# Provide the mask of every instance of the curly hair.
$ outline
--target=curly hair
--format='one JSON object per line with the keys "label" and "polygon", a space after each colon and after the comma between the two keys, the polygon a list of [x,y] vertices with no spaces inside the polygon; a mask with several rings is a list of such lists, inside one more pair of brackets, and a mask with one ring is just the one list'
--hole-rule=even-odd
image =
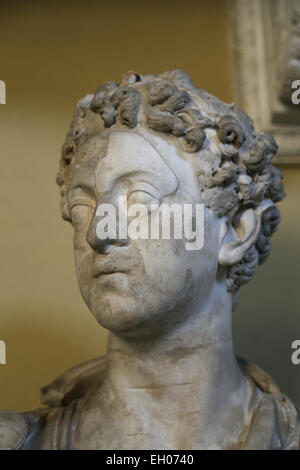
{"label": "curly hair", "polygon": [[[120,85],[111,81],[102,84],[95,94],[87,95],[77,103],[77,110],[63,146],[57,182],[61,189],[61,205],[63,218],[70,220],[70,216],[66,202],[66,189],[77,145],[93,131],[93,117],[99,116],[98,133],[117,124],[133,129],[143,116],[144,124],[150,129],[159,133],[166,133],[177,139],[183,152],[194,154],[192,165],[200,184],[203,198],[208,208],[220,217],[226,216],[234,226],[246,209],[255,208],[265,199],[277,202],[285,197],[282,180],[283,176],[281,171],[273,166],[271,161],[277,150],[277,145],[273,137],[267,134],[255,132],[252,120],[234,104],[226,104],[203,90],[195,88],[190,78],[181,70],[174,70],[157,75],[141,75],[131,71],[123,75]],[[259,264],[265,261],[271,251],[270,236],[276,231],[280,218],[279,209],[274,204],[263,214],[260,232],[257,239],[240,262],[227,268],[227,290],[233,294],[236,299],[240,287],[251,279]],[[218,136],[218,147],[213,149],[205,143],[211,129]]]}

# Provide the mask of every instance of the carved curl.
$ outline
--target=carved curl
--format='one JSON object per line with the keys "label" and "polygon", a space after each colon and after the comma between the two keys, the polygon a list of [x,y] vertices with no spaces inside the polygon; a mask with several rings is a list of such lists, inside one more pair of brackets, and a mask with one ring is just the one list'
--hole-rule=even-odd
{"label": "carved curl", "polygon": [[146,85],[147,94],[147,98],[150,105],[157,105],[161,104],[165,101],[175,93],[177,89],[176,85],[166,80],[155,79]]}
{"label": "carved curl", "polygon": [[201,129],[199,129],[195,128],[188,131],[185,135],[185,137],[182,144],[185,151],[190,152],[198,152],[201,148],[205,139],[205,132]]}
{"label": "carved curl", "polygon": [[217,134],[220,140],[223,144],[232,145],[237,147],[241,147],[246,137],[239,123],[236,118],[231,115],[226,115],[221,117],[217,123]]}

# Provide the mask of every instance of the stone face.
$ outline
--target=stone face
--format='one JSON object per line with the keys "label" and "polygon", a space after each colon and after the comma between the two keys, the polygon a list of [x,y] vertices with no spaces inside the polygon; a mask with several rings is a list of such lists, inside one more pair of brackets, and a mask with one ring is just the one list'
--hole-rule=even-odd
{"label": "stone face", "polygon": [[[177,70],[154,76],[144,76],[131,72],[123,76],[121,85],[111,82],[104,83],[94,95],[88,95],[80,101],[64,145],[57,181],[61,189],[63,217],[73,224],[76,274],[82,297],[97,321],[110,331],[106,356],[72,368],[42,390],[42,401],[48,407],[24,416],[29,429],[22,428],[22,414],[14,414],[17,423],[12,432],[5,415],[0,416],[2,434],[0,446],[51,449],[186,449],[297,448],[299,440],[296,408],[280,392],[270,377],[255,366],[236,358],[232,346],[231,313],[237,302],[240,287],[250,280],[258,266],[270,253],[269,239],[279,223],[279,212],[275,204],[283,198],[282,174],[270,162],[278,147],[270,135],[255,133],[251,120],[234,105],[228,105],[194,86],[185,73]],[[27,437],[21,445],[18,435]]]}

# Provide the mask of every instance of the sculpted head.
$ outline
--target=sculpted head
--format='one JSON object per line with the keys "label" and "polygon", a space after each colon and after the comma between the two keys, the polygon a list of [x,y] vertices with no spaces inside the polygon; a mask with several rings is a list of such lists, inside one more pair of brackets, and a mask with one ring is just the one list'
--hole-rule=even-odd
{"label": "sculpted head", "polygon": [[[202,90],[196,89],[187,75],[178,69],[158,76],[148,75],[144,76],[131,72],[124,75],[120,85],[113,82],[105,82],[94,95],[88,95],[78,102],[76,113],[62,150],[62,156],[57,181],[61,189],[61,205],[63,218],[70,221],[74,228],[75,263],[79,287],[85,301],[99,323],[115,333],[131,335],[143,331],[154,332],[181,322],[208,300],[216,288],[223,289],[224,295],[231,296],[234,309],[240,287],[251,279],[259,264],[265,261],[270,252],[270,237],[277,227],[280,214],[275,204],[284,197],[281,172],[271,165],[271,161],[278,147],[270,135],[255,132],[251,119],[233,104],[226,104]],[[147,205],[176,204],[204,204],[204,246],[198,250],[187,250],[185,238],[130,239],[111,235],[103,241],[97,234],[100,204],[118,205],[120,197],[126,200],[127,208],[136,203]],[[148,209],[154,221],[161,212]]]}

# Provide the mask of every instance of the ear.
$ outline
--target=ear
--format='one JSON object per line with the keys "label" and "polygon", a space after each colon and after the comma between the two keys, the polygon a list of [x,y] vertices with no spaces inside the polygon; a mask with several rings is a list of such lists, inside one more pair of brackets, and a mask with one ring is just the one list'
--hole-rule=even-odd
{"label": "ear", "polygon": [[220,237],[220,244],[218,260],[219,264],[225,266],[231,266],[241,261],[248,250],[256,241],[260,232],[262,217],[264,212],[274,205],[271,200],[265,200],[255,209],[246,209],[243,213],[237,224],[228,226],[224,222]]}

